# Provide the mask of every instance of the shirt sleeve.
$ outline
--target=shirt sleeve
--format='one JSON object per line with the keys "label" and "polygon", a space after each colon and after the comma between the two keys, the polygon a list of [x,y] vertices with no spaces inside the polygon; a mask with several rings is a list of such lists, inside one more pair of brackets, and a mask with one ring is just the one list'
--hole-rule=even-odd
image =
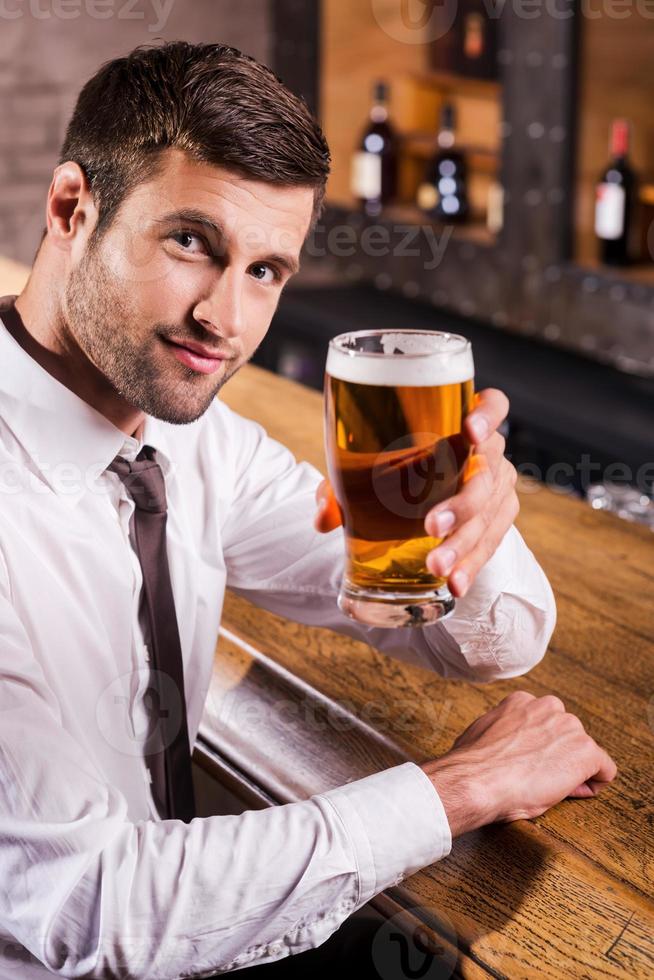
{"label": "shirt sleeve", "polygon": [[[0,938],[0,974],[26,959],[16,955],[15,944],[56,976],[94,978],[128,976],[134,980],[164,980],[184,976],[211,976],[250,964],[268,962],[320,945],[355,909],[388,885],[447,854],[450,845],[449,829],[438,795],[422,770],[410,762],[300,802],[234,816],[197,817],[188,825],[176,820],[131,822],[119,787],[108,784],[94,762],[64,728],[58,703],[47,683],[11,601],[0,556]],[[411,834],[406,834],[408,814],[411,818]]]}
{"label": "shirt sleeve", "polygon": [[262,426],[231,413],[232,428],[238,443],[238,468],[234,478],[234,500],[223,529],[227,584],[236,593],[277,614],[310,625],[326,627],[364,641],[381,652],[438,672],[441,676],[483,682],[517,676],[530,670],[544,655],[556,621],[555,601],[547,578],[516,528],[511,528],[464,598],[457,600],[454,613],[445,621],[423,628],[380,629],[359,624],[339,611],[336,601],[344,564],[344,544],[342,528],[323,535],[314,530],[315,492],[322,475],[307,462],[298,464],[289,450],[267,435]]}

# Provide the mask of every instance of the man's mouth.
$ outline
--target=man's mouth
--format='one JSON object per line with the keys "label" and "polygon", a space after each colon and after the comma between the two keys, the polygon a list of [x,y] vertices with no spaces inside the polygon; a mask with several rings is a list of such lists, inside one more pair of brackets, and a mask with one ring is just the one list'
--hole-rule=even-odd
{"label": "man's mouth", "polygon": [[219,369],[221,365],[226,359],[225,355],[219,353],[204,345],[191,341],[179,341],[161,337],[162,341],[168,346],[175,357],[182,363],[200,373],[207,374],[213,373]]}

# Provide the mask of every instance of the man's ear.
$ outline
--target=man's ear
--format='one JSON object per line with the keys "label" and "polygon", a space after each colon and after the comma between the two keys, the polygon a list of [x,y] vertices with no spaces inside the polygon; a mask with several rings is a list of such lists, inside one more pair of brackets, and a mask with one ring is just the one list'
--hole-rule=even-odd
{"label": "man's ear", "polygon": [[46,213],[47,233],[52,243],[65,250],[70,250],[76,242],[81,242],[84,246],[97,222],[98,214],[87,178],[80,166],[76,162],[68,161],[57,166],[54,172],[48,195]]}

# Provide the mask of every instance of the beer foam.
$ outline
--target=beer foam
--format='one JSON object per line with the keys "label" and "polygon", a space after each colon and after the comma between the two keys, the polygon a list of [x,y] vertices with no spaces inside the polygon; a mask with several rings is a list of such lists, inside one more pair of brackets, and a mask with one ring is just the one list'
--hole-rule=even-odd
{"label": "beer foam", "polygon": [[[346,335],[331,342],[329,349],[325,371],[332,377],[349,383],[409,387],[456,384],[474,379],[474,365],[471,347],[458,335],[408,332],[383,333],[380,338],[384,352],[354,352],[346,346]],[[397,351],[402,352],[396,356],[390,356]]]}

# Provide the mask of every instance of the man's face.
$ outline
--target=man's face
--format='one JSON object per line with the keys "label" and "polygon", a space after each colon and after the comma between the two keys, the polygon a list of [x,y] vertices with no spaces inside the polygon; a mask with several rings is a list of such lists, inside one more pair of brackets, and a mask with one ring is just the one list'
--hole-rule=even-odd
{"label": "man's face", "polygon": [[[297,268],[300,251],[310,223],[314,198],[312,188],[285,188],[243,178],[220,168],[193,161],[178,150],[168,150],[163,171],[151,181],[137,186],[126,198],[106,231],[85,249],[69,275],[62,314],[75,343],[127,403],[151,415],[173,423],[187,423],[201,417],[224,382],[250,358],[266,334],[284,285]],[[188,342],[221,359],[208,359],[182,346]]]}

